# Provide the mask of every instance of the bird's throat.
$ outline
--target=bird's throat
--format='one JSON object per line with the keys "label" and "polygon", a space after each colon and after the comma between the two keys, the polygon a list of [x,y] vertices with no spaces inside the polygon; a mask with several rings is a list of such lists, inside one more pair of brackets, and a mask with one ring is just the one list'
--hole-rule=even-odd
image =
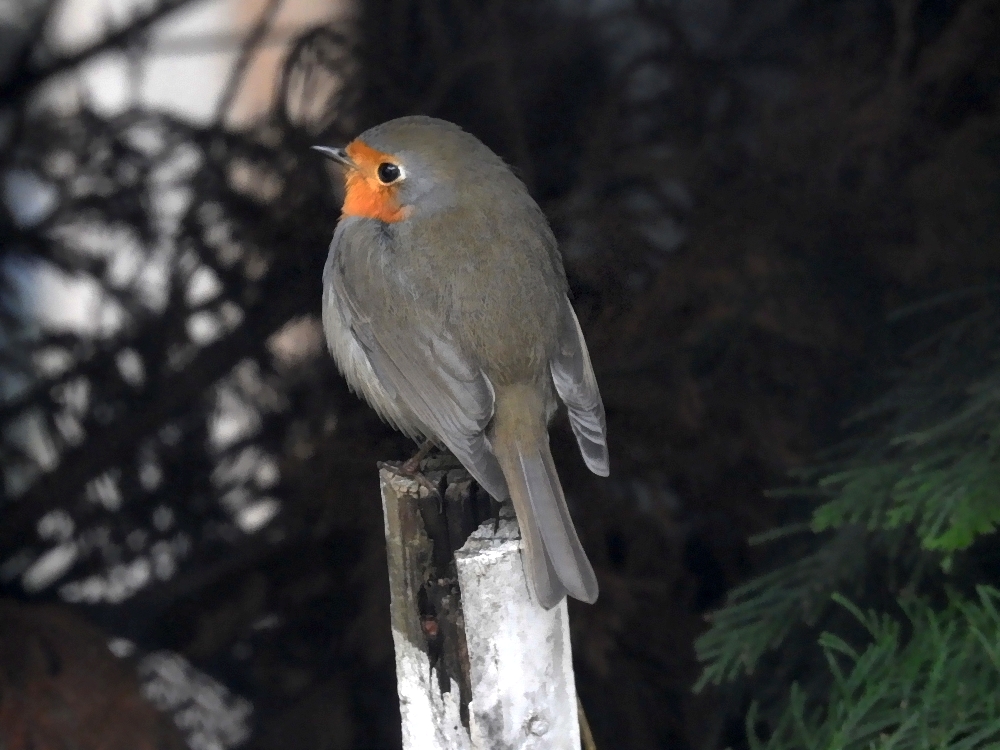
{"label": "bird's throat", "polygon": [[357,140],[349,145],[346,150],[358,168],[349,170],[346,175],[346,193],[342,211],[343,216],[356,216],[391,223],[402,221],[409,215],[409,209],[399,204],[396,186],[382,184],[375,175],[375,171],[380,163],[387,160],[387,156]]}

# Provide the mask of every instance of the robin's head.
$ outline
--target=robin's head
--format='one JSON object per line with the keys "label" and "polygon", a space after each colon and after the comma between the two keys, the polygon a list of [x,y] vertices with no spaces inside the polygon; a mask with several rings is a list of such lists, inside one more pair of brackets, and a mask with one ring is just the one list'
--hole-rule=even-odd
{"label": "robin's head", "polygon": [[423,213],[453,205],[483,189],[524,190],[523,186],[496,155],[476,138],[452,123],[430,117],[412,116],[389,121],[366,131],[344,148],[313,147],[345,168],[346,193],[342,212],[344,216],[356,216],[392,223],[406,220],[416,211]]}

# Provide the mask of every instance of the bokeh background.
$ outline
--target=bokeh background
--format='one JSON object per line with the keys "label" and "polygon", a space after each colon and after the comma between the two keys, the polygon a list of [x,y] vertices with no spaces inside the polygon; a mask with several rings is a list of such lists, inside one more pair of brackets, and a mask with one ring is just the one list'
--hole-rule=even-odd
{"label": "bokeh background", "polygon": [[563,420],[553,427],[553,447],[580,533],[603,591],[595,606],[570,605],[578,689],[600,749],[745,747],[744,713],[759,684],[691,692],[699,673],[693,642],[730,589],[768,567],[774,554],[748,545],[748,537],[806,517],[803,503],[767,492],[843,437],[843,418],[882,391],[915,333],[887,320],[894,309],[948,292],[995,283],[1000,261],[1000,4],[994,0],[0,0],[0,469],[0,732],[7,748],[394,748],[400,745],[376,461],[405,458],[412,447],[347,390],[325,350],[319,320],[321,270],[340,206],[339,180],[309,145],[344,143],[371,124],[414,112],[451,119],[477,135],[515,168],[547,214],[558,237],[608,413],[613,475],[601,480],[586,472]]}

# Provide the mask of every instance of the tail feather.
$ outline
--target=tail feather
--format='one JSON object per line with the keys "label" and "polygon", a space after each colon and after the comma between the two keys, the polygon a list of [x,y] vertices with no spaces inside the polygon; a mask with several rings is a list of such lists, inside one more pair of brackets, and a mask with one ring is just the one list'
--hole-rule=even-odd
{"label": "tail feather", "polygon": [[[589,603],[594,602],[598,595],[598,585],[593,570],[576,533],[551,455],[539,396],[532,389],[498,395],[493,447],[505,475],[522,534],[525,566],[536,599],[547,609],[553,607],[567,595]],[[530,403],[535,398],[539,404]]]}

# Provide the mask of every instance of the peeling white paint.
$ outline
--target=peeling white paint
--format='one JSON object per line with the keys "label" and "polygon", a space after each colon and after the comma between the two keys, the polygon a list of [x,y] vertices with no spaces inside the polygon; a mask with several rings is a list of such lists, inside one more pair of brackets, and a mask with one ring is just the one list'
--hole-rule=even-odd
{"label": "peeling white paint", "polygon": [[[546,612],[532,599],[523,568],[519,531],[515,519],[504,519],[494,535],[494,521],[485,522],[455,554],[469,662],[472,697],[468,708],[469,728],[462,725],[459,686],[452,679],[449,692],[441,693],[437,670],[431,668],[428,654],[396,627],[393,631],[404,750],[580,750],[580,737],[566,601]],[[413,481],[391,476],[381,472],[384,511],[389,507],[389,498],[408,496],[415,490]],[[405,551],[389,547],[390,567]],[[392,545],[389,513],[385,512],[386,534]]]}
{"label": "peeling white paint", "polygon": [[450,693],[440,694],[437,671],[430,666],[428,655],[407,641],[403,634],[393,629],[396,659],[397,683],[400,704],[403,750],[477,750],[460,720],[459,686],[452,680]]}
{"label": "peeling white paint", "polygon": [[473,699],[469,715],[473,747],[478,749],[557,750],[580,750],[580,739],[566,600],[547,612],[539,606],[530,595],[521,560],[519,534],[515,521],[505,520],[494,537],[492,520],[479,528],[456,554],[470,660]]}

